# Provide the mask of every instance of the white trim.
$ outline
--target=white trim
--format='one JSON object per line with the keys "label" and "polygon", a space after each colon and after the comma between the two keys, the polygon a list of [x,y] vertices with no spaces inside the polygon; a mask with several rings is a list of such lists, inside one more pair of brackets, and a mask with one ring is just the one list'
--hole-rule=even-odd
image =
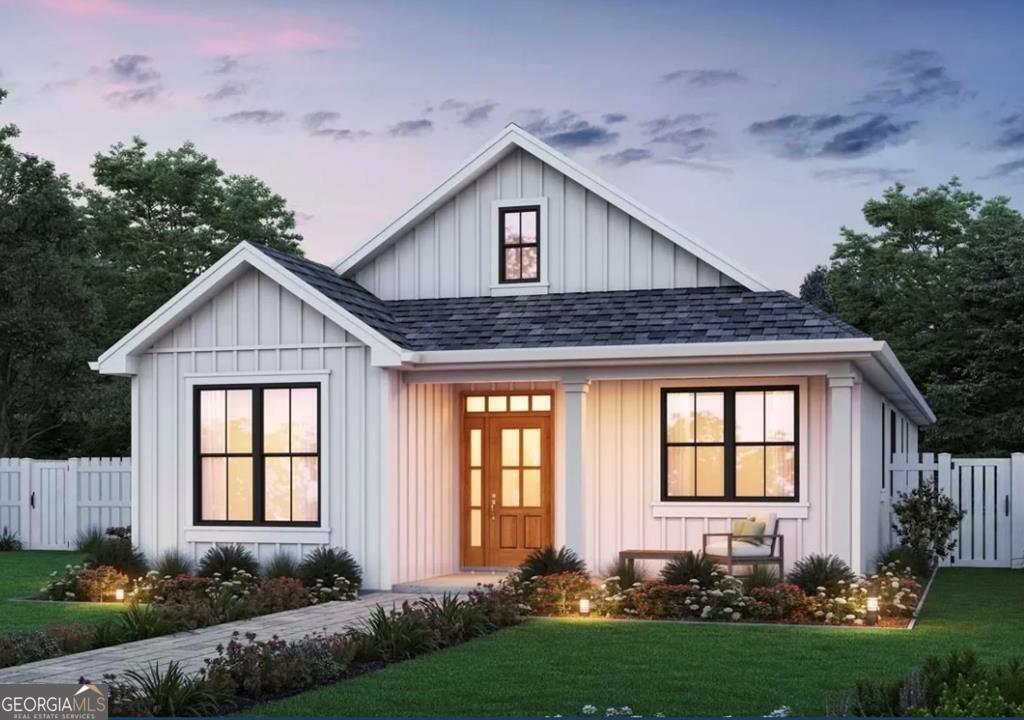
{"label": "white trim", "polygon": [[409,354],[376,330],[299,278],[261,251],[243,241],[101,355],[96,362],[95,369],[102,374],[134,375],[137,371],[137,355],[145,351],[161,334],[192,312],[202,303],[240,275],[248,267],[254,268],[293,294],[369,346],[374,364],[381,366],[395,366]]}
{"label": "white trim", "polygon": [[769,511],[776,514],[779,519],[809,519],[810,503],[767,503],[735,502],[722,503],[710,502],[664,502],[658,501],[650,503],[653,518],[697,518],[714,517],[739,518],[758,511]]}
{"label": "white trim", "polygon": [[442,183],[378,233],[348,255],[334,264],[334,269],[341,274],[347,274],[356,269],[413,226],[422,218],[442,205],[449,197],[468,185],[495,161],[517,147],[529,153],[609,203],[747,288],[757,291],[770,290],[768,285],[721,254],[706,247],[690,235],[675,227],[614,187],[593,175],[562,154],[514,124],[510,124],[479,149],[461,166],[447,176]]}
{"label": "white trim", "polygon": [[[549,288],[549,266],[548,255],[549,240],[548,201],[547,197],[533,197],[531,198],[511,198],[495,200],[491,202],[491,229],[490,233],[491,273],[490,295],[495,296],[546,294]],[[529,206],[538,206],[539,255],[540,275],[539,282],[527,283],[501,283],[499,268],[500,264],[501,232],[499,226],[500,211],[506,207]]]}
{"label": "white trim", "polygon": [[245,526],[185,526],[182,531],[185,541],[191,543],[203,542],[218,543],[270,543],[274,544],[287,543],[320,544],[330,544],[330,531],[329,527]]}
{"label": "white trim", "polygon": [[[329,518],[330,498],[333,481],[331,474],[330,411],[330,369],[310,371],[267,372],[191,373],[183,376],[185,383],[185,417],[189,431],[185,433],[185,511],[190,519],[184,530],[186,542],[236,542],[235,537],[244,532],[264,531],[268,537],[279,536],[277,540],[245,540],[252,542],[291,542],[280,537],[295,537],[297,533],[324,533],[323,541],[308,540],[307,542],[329,542],[330,530]],[[194,473],[194,432],[191,431],[195,414],[194,399],[196,386],[209,384],[220,385],[256,385],[280,378],[285,382],[318,384],[320,396],[320,439],[319,456],[320,486],[319,509],[320,525],[314,527],[210,525],[194,525],[194,491],[196,480]]]}

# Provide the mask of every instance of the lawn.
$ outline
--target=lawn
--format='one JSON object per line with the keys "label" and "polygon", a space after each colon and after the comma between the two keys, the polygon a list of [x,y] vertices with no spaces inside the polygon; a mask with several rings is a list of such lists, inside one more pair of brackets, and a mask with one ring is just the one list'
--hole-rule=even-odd
{"label": "lawn", "polygon": [[22,551],[0,553],[0,576],[3,580],[0,584],[0,634],[28,630],[38,630],[54,624],[75,623],[97,623],[113,612],[123,609],[120,604],[22,602],[27,598],[34,596],[46,583],[52,571],[63,569],[66,564],[73,564],[81,561],[80,553],[59,551]]}
{"label": "lawn", "polygon": [[821,714],[861,679],[898,676],[929,656],[972,647],[987,661],[1024,657],[1024,572],[974,569],[944,569],[938,575],[917,628],[911,631],[846,628],[729,626],[635,621],[535,620],[453,649],[412,660],[340,684],[246,710],[245,714],[288,716],[335,715],[529,715],[578,714],[585,703],[604,707],[628,705],[642,715],[761,715],[786,704],[800,714]]}

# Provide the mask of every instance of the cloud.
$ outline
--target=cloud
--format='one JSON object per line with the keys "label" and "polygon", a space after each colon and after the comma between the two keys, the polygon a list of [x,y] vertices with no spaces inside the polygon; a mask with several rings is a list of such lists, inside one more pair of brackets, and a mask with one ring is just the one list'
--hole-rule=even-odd
{"label": "cloud", "polygon": [[865,167],[849,167],[833,168],[816,171],[813,177],[823,180],[848,182],[856,186],[876,185],[880,183],[890,183],[902,180],[912,175],[914,170],[907,168]]}
{"label": "cloud", "polygon": [[711,161],[673,156],[658,159],[658,164],[677,166],[701,172],[720,174],[730,174],[733,172],[732,168]]}
{"label": "cloud", "polygon": [[860,157],[877,151],[887,146],[901,143],[910,129],[916,125],[916,121],[897,121],[884,114],[878,114],[854,127],[836,134],[822,146],[818,155],[826,157],[849,158]]}
{"label": "cloud", "polygon": [[944,100],[954,103],[973,96],[961,82],[951,77],[947,69],[941,62],[940,56],[936,52],[919,49],[912,49],[892,56],[885,61],[884,66],[888,77],[873,90],[867,93],[860,102],[864,104],[875,104],[889,107],[918,106]]}
{"label": "cloud", "polygon": [[208,101],[218,101],[235,97],[239,97],[246,94],[249,88],[246,84],[239,82],[226,82],[210,93],[207,94],[203,97]]}
{"label": "cloud", "polygon": [[711,115],[704,113],[685,113],[672,116],[664,116],[660,117],[640,123],[640,127],[649,135],[654,136],[678,129],[683,128],[691,128],[703,123]]}
{"label": "cloud", "polygon": [[276,123],[286,117],[284,112],[261,109],[234,112],[214,119],[219,122],[234,124],[245,124],[268,125]]}
{"label": "cloud", "polygon": [[910,129],[916,125],[916,121],[899,121],[886,114],[861,114],[852,115],[834,114],[789,114],[763,121],[755,122],[748,126],[748,132],[771,146],[777,156],[796,160],[817,156],[844,158],[859,157],[903,141]]}
{"label": "cloud", "polygon": [[358,139],[371,134],[366,131],[338,127],[334,125],[341,117],[339,113],[332,111],[314,111],[303,116],[302,123],[310,135],[317,137],[326,137],[336,140]]}
{"label": "cloud", "polygon": [[419,136],[430,132],[434,129],[434,125],[432,121],[427,119],[418,119],[414,120],[407,120],[401,121],[390,127],[387,132],[390,136],[397,137],[408,137]]}
{"label": "cloud", "polygon": [[211,74],[222,75],[229,74],[239,68],[241,59],[237,56],[224,54],[216,57],[212,59],[213,67],[210,71]]}
{"label": "cloud", "polygon": [[669,72],[661,76],[661,82],[670,84],[681,83],[693,88],[712,88],[728,84],[743,83],[747,81],[746,77],[735,69],[723,69],[707,68],[705,69],[681,69]]}
{"label": "cloud", "polygon": [[988,179],[1011,178],[1024,180],[1024,157],[1011,161],[1005,162],[995,166],[990,172],[979,177],[982,179]]}
{"label": "cloud", "polygon": [[158,85],[151,85],[143,87],[112,91],[105,94],[104,97],[108,102],[118,107],[128,107],[138,105],[154,103],[160,96],[162,88]]}
{"label": "cloud", "polygon": [[608,145],[617,141],[619,134],[606,126],[594,124],[580,117],[577,113],[566,110],[554,117],[538,116],[537,110],[530,113],[536,118],[525,125],[526,131],[538,136],[543,141],[555,147],[566,149],[576,149]]}
{"label": "cloud", "polygon": [[[438,106],[441,111],[452,112],[456,114],[460,123],[469,127],[475,127],[481,125],[489,119],[494,109],[498,108],[498,103],[492,101],[468,102],[450,98],[445,100]],[[425,111],[426,115],[433,111],[433,107],[428,107]]]}
{"label": "cloud", "polygon": [[78,86],[79,80],[75,78],[66,78],[61,80],[51,81],[42,85],[41,90],[43,92],[53,92],[68,88]]}
{"label": "cloud", "polygon": [[117,81],[138,84],[154,83],[160,79],[160,74],[153,66],[153,58],[139,54],[127,54],[111,59],[106,69],[108,75]]}
{"label": "cloud", "polygon": [[649,142],[673,146],[674,150],[684,156],[693,156],[707,149],[709,141],[715,137],[717,133],[706,122],[710,114],[685,113],[672,116],[664,116],[643,122],[639,125],[650,138]]}
{"label": "cloud", "polygon": [[653,157],[653,153],[649,150],[644,148],[630,147],[617,152],[603,155],[599,158],[600,162],[619,167],[638,162],[649,160]]}
{"label": "cloud", "polygon": [[615,112],[611,113],[602,114],[601,118],[604,123],[610,125],[624,122],[629,118],[626,114],[619,112]]}
{"label": "cloud", "polygon": [[1024,147],[1024,112],[1018,112],[1000,119],[997,124],[1004,129],[997,138],[994,144],[997,149],[1002,150],[1008,150]]}

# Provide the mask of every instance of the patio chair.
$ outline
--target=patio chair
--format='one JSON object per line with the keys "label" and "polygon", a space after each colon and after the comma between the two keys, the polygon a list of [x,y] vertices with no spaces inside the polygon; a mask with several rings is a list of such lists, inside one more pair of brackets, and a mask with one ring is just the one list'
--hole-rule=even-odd
{"label": "patio chair", "polygon": [[726,567],[731,576],[735,565],[776,565],[781,579],[784,566],[784,537],[778,532],[779,522],[776,513],[755,513],[749,518],[757,522],[764,522],[765,533],[741,535],[731,532],[703,534],[703,552],[711,560]]}

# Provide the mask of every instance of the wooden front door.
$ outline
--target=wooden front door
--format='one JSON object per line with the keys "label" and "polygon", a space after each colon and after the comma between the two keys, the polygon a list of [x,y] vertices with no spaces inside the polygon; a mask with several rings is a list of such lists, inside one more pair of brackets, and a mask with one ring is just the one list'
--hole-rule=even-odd
{"label": "wooden front door", "polygon": [[462,562],[465,567],[511,567],[520,563],[532,550],[552,544],[552,467],[550,396],[538,396],[544,400],[525,407],[547,407],[547,411],[511,411],[511,399],[531,396],[509,396],[502,402],[488,402],[487,408],[505,408],[492,411],[471,412],[464,407],[462,503]]}

